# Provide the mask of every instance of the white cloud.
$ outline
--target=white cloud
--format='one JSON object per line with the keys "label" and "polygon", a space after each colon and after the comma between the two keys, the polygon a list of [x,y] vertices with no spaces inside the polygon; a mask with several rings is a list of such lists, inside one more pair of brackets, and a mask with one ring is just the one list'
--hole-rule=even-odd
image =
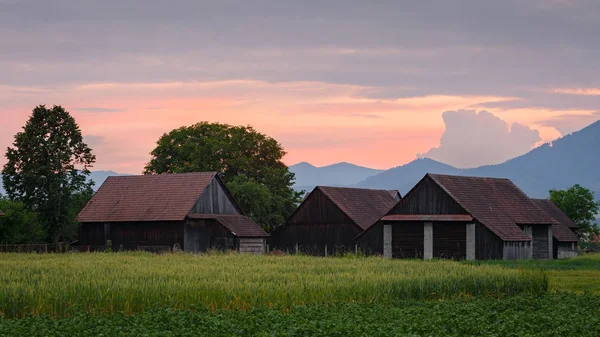
{"label": "white cloud", "polygon": [[510,126],[503,120],[486,111],[464,110],[444,112],[443,117],[446,127],[445,131],[441,138],[439,147],[433,148],[419,156],[434,159],[458,167],[475,167],[483,165],[500,163],[529,151],[540,139],[539,132],[521,124],[515,123]]}

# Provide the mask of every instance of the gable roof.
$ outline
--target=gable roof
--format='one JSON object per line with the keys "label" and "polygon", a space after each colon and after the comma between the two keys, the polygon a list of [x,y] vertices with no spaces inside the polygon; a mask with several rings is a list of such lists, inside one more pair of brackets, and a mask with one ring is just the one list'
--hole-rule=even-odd
{"label": "gable roof", "polygon": [[577,227],[575,223],[559,208],[549,199],[532,199],[532,201],[542,209],[549,215],[555,219],[559,223],[553,225],[552,228],[553,236],[559,241],[570,242],[574,242],[578,241],[578,237],[575,234],[569,227]]}
{"label": "gable roof", "polygon": [[397,190],[387,190],[387,191],[392,197],[396,198],[401,199],[402,197],[401,193]]}
{"label": "gable roof", "polygon": [[257,224],[250,218],[246,216],[237,214],[200,214],[194,213],[187,216],[190,219],[212,219],[217,221],[231,232],[238,237],[268,237],[269,235]]}
{"label": "gable roof", "polygon": [[377,221],[391,209],[397,202],[388,191],[384,190],[338,187],[318,186],[314,189],[318,189],[324,194],[357,225],[364,230],[368,228]]}
{"label": "gable roof", "polygon": [[134,176],[109,176],[85,207],[79,214],[78,221],[83,222],[119,222],[158,221],[183,221],[205,189],[214,178],[219,179],[215,172],[197,172],[195,173],[167,174]]}
{"label": "gable roof", "polygon": [[502,239],[506,241],[531,241],[530,237],[525,234],[518,225],[533,224],[545,224],[550,225],[558,222],[532,202],[529,197],[508,179],[444,175],[438,174],[426,174],[443,189],[470,214]]}

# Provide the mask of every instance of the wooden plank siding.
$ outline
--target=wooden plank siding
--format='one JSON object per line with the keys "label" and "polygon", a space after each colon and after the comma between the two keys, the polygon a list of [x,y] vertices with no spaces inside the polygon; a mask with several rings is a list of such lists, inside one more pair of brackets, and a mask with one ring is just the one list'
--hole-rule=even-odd
{"label": "wooden plank siding", "polygon": [[184,241],[183,222],[118,222],[114,223],[83,223],[80,238],[80,245],[85,246],[104,246],[107,240],[111,240],[112,244],[113,250],[117,251],[121,249],[126,250],[136,250],[138,246],[168,246],[172,248],[175,244],[179,244],[183,248]]}
{"label": "wooden plank siding", "polygon": [[435,222],[433,225],[433,256],[439,258],[466,259],[466,224],[463,222]]}
{"label": "wooden plank siding", "polygon": [[271,249],[278,249],[291,252],[295,251],[297,244],[300,252],[315,255],[325,255],[325,245],[327,245],[328,254],[333,254],[338,251],[353,251],[356,244],[354,238],[359,235],[362,231],[339,207],[319,190],[315,188],[290,218],[285,225],[275,230],[272,234],[269,242]]}
{"label": "wooden plank siding", "polygon": [[397,258],[422,258],[424,249],[423,245],[424,231],[422,222],[412,222],[394,223],[392,222],[392,246],[392,257]]}
{"label": "wooden plank siding", "polygon": [[265,253],[266,243],[264,238],[239,238],[239,253],[249,253],[259,255]]}
{"label": "wooden plank siding", "polygon": [[549,259],[549,250],[548,225],[532,225],[532,255],[533,259]]}
{"label": "wooden plank siding", "polygon": [[212,219],[203,219],[201,220],[189,220],[185,223],[184,230],[184,234],[185,240],[183,248],[185,251],[194,253],[205,252],[211,249],[220,250],[236,249],[235,238],[231,233],[218,222]]}
{"label": "wooden plank siding", "polygon": [[495,234],[485,226],[479,222],[475,222],[476,226],[475,233],[475,241],[476,259],[486,260],[491,259],[503,259],[503,241]]}
{"label": "wooden plank siding", "polygon": [[428,177],[425,177],[417,186],[406,195],[404,199],[393,208],[388,214],[425,214],[429,215],[442,214],[468,214],[463,208],[442,189]]}
{"label": "wooden plank siding", "polygon": [[213,179],[196,202],[191,212],[191,213],[210,214],[239,214],[241,213],[236,206],[220,180],[221,179]]}

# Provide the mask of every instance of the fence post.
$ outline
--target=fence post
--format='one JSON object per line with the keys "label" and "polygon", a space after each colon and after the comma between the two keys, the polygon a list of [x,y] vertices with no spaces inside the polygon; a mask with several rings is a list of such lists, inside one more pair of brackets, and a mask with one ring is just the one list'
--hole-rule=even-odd
{"label": "fence post", "polygon": [[359,245],[355,244],[355,255],[358,255],[358,246]]}
{"label": "fence post", "polygon": [[270,250],[269,244],[266,244],[266,253],[269,253],[269,248]]}
{"label": "fence post", "polygon": [[297,244],[296,242],[295,249],[296,254],[298,254],[299,250],[298,242]]}
{"label": "fence post", "polygon": [[327,243],[326,245],[325,243],[325,257],[329,256],[328,255]]}

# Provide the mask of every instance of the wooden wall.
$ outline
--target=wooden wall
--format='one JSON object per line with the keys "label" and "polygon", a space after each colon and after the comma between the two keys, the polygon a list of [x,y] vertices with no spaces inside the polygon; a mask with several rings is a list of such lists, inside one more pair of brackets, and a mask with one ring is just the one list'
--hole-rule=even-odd
{"label": "wooden wall", "polygon": [[85,223],[81,225],[80,236],[80,245],[85,246],[105,246],[107,240],[111,240],[112,244],[113,250],[118,251],[121,247],[125,250],[136,250],[138,246],[168,246],[172,248],[177,242],[182,249],[184,241],[183,222],[124,222],[122,223]]}
{"label": "wooden wall", "polygon": [[553,255],[554,259],[572,258],[578,255],[576,249],[578,243],[568,242],[561,242],[554,238],[553,239]]}
{"label": "wooden wall", "polygon": [[424,231],[423,222],[385,222],[385,224],[392,224],[392,257],[397,258],[422,258],[424,249],[423,245],[424,235]]}
{"label": "wooden wall", "polygon": [[439,258],[466,259],[466,223],[462,222],[433,222],[433,256]]}
{"label": "wooden wall", "polygon": [[266,245],[266,238],[238,238],[239,246],[239,253],[248,253],[258,255],[265,253]]}
{"label": "wooden wall", "polygon": [[548,236],[548,225],[532,225],[532,255],[533,259],[549,259],[549,253]]}
{"label": "wooden wall", "polygon": [[222,184],[219,179],[215,178],[206,188],[205,190],[194,206],[191,213],[210,214],[239,214],[240,212],[237,208]]}
{"label": "wooden wall", "polygon": [[491,259],[503,259],[503,241],[495,234],[485,226],[482,224],[476,221],[475,237],[476,253],[476,259],[486,260]]}
{"label": "wooden wall", "polygon": [[232,249],[236,249],[236,241],[234,235],[215,220],[211,219],[195,219],[186,221],[184,228],[184,242],[183,249],[187,252],[199,253],[208,251],[210,249],[225,250]]}
{"label": "wooden wall", "polygon": [[527,259],[531,258],[531,241],[520,241],[516,242],[504,241],[503,248],[503,259],[508,260]]}
{"label": "wooden wall", "polygon": [[468,214],[457,202],[447,195],[447,193],[428,177],[425,177],[409,194],[391,210],[389,214],[425,214],[429,215],[436,214]]}
{"label": "wooden wall", "polygon": [[339,251],[354,251],[356,243],[354,239],[363,231],[355,223],[328,198],[319,189],[312,191],[283,227],[276,229],[269,240],[270,249],[278,249],[293,252],[297,244],[301,252],[313,255],[325,255],[325,245],[327,245],[328,254],[333,254]]}

